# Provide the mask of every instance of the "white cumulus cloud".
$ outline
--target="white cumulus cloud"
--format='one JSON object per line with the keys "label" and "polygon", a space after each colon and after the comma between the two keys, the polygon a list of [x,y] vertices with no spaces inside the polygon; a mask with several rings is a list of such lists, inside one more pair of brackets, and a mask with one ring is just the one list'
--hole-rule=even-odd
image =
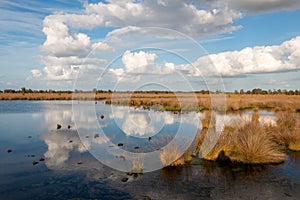
{"label": "white cumulus cloud", "polygon": [[148,65],[154,64],[154,62],[157,58],[157,55],[153,53],[148,53],[141,51],[137,52],[133,52],[127,51],[123,54],[122,59],[122,61],[125,66],[127,72],[145,72]]}
{"label": "white cumulus cloud", "polygon": [[175,64],[170,62],[167,62],[163,64],[154,63],[158,58],[158,57],[155,53],[151,53],[142,51],[137,52],[133,52],[126,50],[128,51],[125,51],[122,57],[122,62],[125,68],[110,69],[110,73],[111,72],[116,76],[118,81],[124,81],[126,82],[130,81],[135,82],[139,80],[144,76],[150,75],[163,75],[170,74],[174,73],[175,69]]}
{"label": "white cumulus cloud", "polygon": [[105,3],[100,2],[96,4],[86,4],[86,11],[88,15],[98,15],[101,20],[102,25],[106,26],[117,27],[135,26],[140,27],[160,27],[173,29],[195,37],[199,37],[208,35],[229,32],[240,28],[233,25],[234,22],[242,17],[241,13],[235,10],[222,6],[223,7],[214,6],[212,2],[207,8],[203,8],[204,5],[208,5],[205,0],[201,5],[196,6],[194,1],[170,0],[159,1],[147,0],[141,1],[125,0],[118,1],[110,0]]}
{"label": "white cumulus cloud", "polygon": [[286,41],[279,45],[269,46],[264,46],[248,47],[239,51],[233,51],[225,52],[217,54],[212,54],[208,56],[201,57],[193,63],[194,68],[189,65],[185,65],[177,66],[177,69],[182,71],[192,76],[209,75],[220,74],[224,76],[233,76],[242,74],[261,73],[278,72],[282,71],[299,70],[300,68],[300,36],[287,41]]}

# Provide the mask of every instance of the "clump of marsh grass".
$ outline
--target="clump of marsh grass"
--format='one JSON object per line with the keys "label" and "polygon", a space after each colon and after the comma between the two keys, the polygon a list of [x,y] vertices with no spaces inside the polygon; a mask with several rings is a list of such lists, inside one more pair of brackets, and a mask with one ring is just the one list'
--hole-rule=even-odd
{"label": "clump of marsh grass", "polygon": [[222,151],[228,156],[232,154],[234,147],[233,145],[235,137],[234,129],[232,126],[226,125],[223,130],[216,144],[212,150],[212,151],[207,154],[208,155],[202,156],[205,158],[203,159],[212,160],[216,160],[219,155]]}
{"label": "clump of marsh grass", "polygon": [[[216,160],[221,152],[225,155],[229,157],[231,161],[240,162],[250,164],[275,163],[280,163],[284,161],[286,156],[280,149],[280,148],[272,139],[272,134],[270,134],[268,127],[259,123],[259,116],[258,112],[254,112],[250,120],[246,121],[246,120],[242,123],[231,126],[226,125],[223,130],[217,142],[210,152],[203,156],[204,159],[209,160]],[[204,135],[198,140],[198,145],[203,145],[203,138],[206,136]],[[213,135],[215,134],[210,134],[210,131],[215,131],[212,129],[208,129],[203,133],[207,134]],[[206,137],[210,137],[209,135]]]}
{"label": "clump of marsh grass", "polygon": [[204,113],[204,117],[200,118],[202,126],[202,128],[214,128],[216,125],[216,113],[212,111],[208,110],[210,111],[205,111]]}
{"label": "clump of marsh grass", "polygon": [[[194,152],[191,155],[195,157],[198,156],[200,150],[205,138],[210,141],[207,143],[213,142],[213,137],[210,136],[213,134],[210,134],[215,132],[216,124],[216,113],[210,110],[204,112],[204,116],[199,118],[201,119],[200,120],[202,125],[202,129],[198,131],[198,133],[195,140],[196,148]],[[209,137],[209,138],[207,137],[208,135]]]}
{"label": "clump of marsh grass", "polygon": [[175,145],[169,145],[161,151],[160,155],[160,159],[163,165],[163,166],[167,167],[168,166],[176,166],[183,165],[185,163],[184,158],[181,154],[180,151],[179,147]]}
{"label": "clump of marsh grass", "polygon": [[224,127],[222,132],[221,133],[217,133],[216,128],[216,113],[212,111],[208,111],[204,113],[204,117],[200,119],[202,124],[202,130],[198,132],[198,134],[196,138],[196,149],[193,154],[193,156],[198,156],[200,152],[202,157],[207,160],[216,160],[220,151],[229,151],[229,147],[231,142],[231,136],[230,132],[232,131],[232,127],[228,126]]}
{"label": "clump of marsh grass", "polygon": [[133,164],[132,170],[131,168],[131,173],[143,173],[144,167],[144,163],[139,161],[133,161],[132,165]]}
{"label": "clump of marsh grass", "polygon": [[251,121],[238,128],[235,132],[236,136],[235,137],[235,143],[234,148],[235,156],[231,157],[236,161],[246,163],[256,164],[263,163],[280,163],[284,161],[286,156],[280,149],[272,140],[271,133],[267,132],[264,126],[254,121]]}
{"label": "clump of marsh grass", "polygon": [[296,117],[295,113],[287,111],[288,112],[283,112],[278,114],[277,117],[278,117],[277,122],[277,126],[273,128],[273,138],[276,143],[283,146],[288,149],[292,150],[293,151],[300,151],[300,136],[299,125],[296,119]]}

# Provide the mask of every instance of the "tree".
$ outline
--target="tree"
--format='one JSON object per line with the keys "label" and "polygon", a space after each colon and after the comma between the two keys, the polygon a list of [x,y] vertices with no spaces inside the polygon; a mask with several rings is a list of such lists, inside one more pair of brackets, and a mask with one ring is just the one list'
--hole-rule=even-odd
{"label": "tree", "polygon": [[22,94],[24,95],[26,93],[26,89],[27,88],[23,87],[21,89]]}

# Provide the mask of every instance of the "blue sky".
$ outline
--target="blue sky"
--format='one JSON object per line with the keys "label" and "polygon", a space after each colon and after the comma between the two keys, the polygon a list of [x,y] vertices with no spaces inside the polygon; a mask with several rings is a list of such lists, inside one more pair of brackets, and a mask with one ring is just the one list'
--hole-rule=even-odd
{"label": "blue sky", "polygon": [[0,36],[0,90],[7,88],[19,89],[24,86],[28,88],[39,89],[73,89],[73,87],[87,89],[97,88],[102,89],[131,90],[149,85],[153,88],[167,88],[175,90],[222,89],[229,91],[244,89],[251,89],[258,87],[268,89],[299,89],[300,83],[300,28],[297,24],[300,17],[300,4],[297,0],[280,1],[263,0],[259,3],[248,0],[243,1],[231,0],[220,1],[216,0],[210,1],[206,0],[196,1],[163,0],[151,1],[110,0],[103,3],[95,0],[91,1],[61,0],[47,1],[29,0],[25,1],[9,0],[3,0],[0,4],[0,21],[1,25]]}

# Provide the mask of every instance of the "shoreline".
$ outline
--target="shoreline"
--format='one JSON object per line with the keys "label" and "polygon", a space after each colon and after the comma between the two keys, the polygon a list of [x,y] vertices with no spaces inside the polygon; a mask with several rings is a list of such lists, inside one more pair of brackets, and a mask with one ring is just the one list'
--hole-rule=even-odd
{"label": "shoreline", "polygon": [[300,112],[300,95],[272,94],[231,94],[233,93],[225,94],[206,94],[187,92],[172,93],[156,92],[112,92],[94,93],[90,92],[76,93],[56,92],[54,93],[0,93],[0,101],[20,100],[51,101],[59,101],[64,100],[68,101],[75,100],[89,100],[96,101],[105,100],[105,104],[119,105],[126,106],[150,108],[159,110],[172,111],[198,111],[211,110],[211,102],[216,99],[221,102],[220,107],[214,109],[221,111],[235,111],[251,109],[271,109],[277,111],[281,111],[292,110],[296,112]]}

